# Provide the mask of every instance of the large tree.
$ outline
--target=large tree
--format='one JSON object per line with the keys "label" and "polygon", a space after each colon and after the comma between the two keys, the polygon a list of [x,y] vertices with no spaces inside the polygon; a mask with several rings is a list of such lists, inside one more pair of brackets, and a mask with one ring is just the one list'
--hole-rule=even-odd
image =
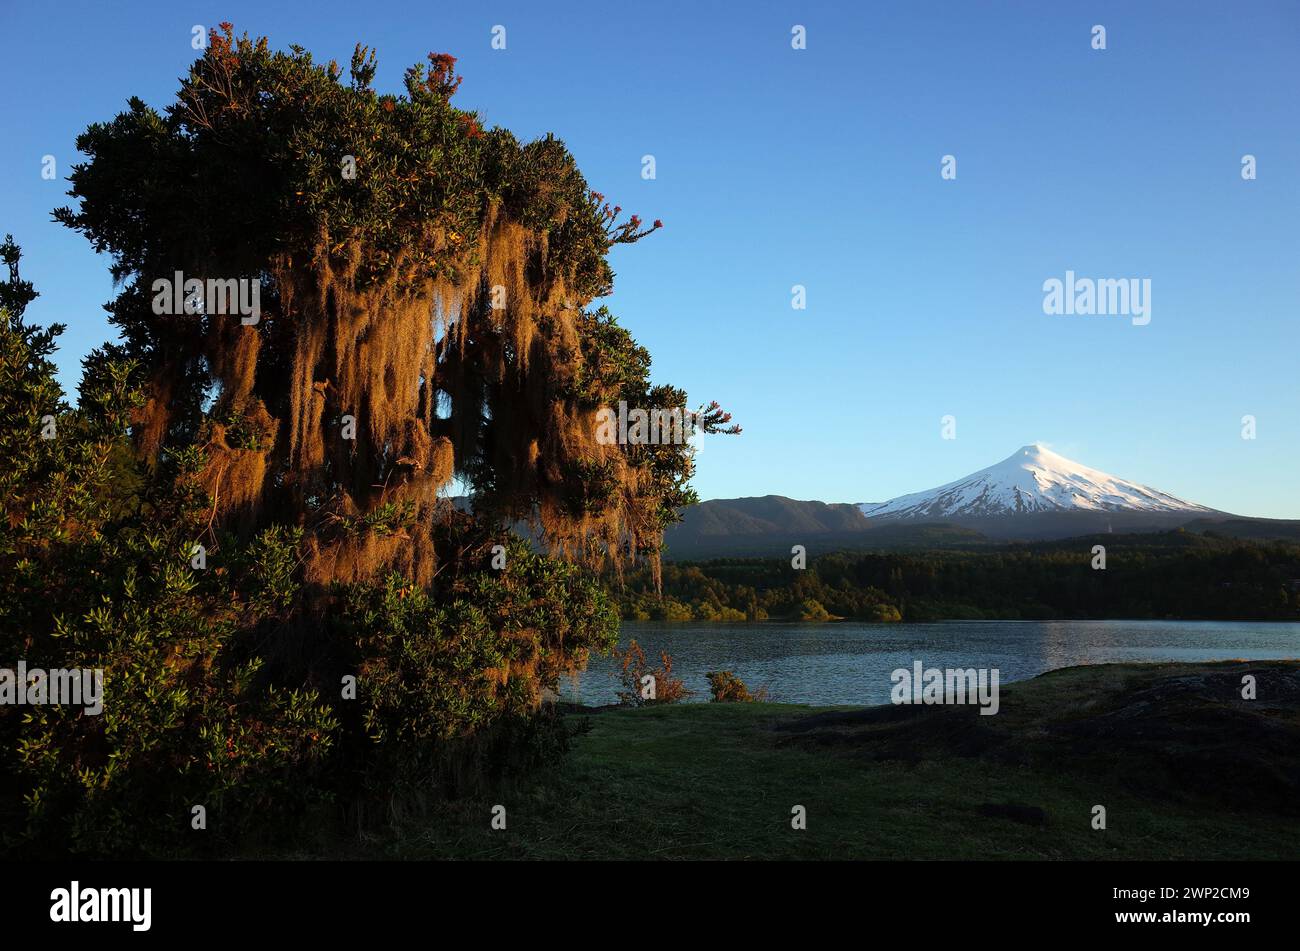
{"label": "large tree", "polygon": [[[135,443],[146,460],[197,443],[207,455],[201,481],[214,501],[214,522],[247,535],[271,521],[293,520],[307,531],[309,582],[359,580],[393,569],[423,585],[434,576],[439,493],[457,474],[470,486],[482,518],[532,521],[552,550],[600,561],[644,554],[656,562],[663,529],[693,497],[687,483],[694,465],[689,444],[631,445],[597,439],[597,411],[613,403],[686,410],[684,392],[648,383],[649,357],[595,300],[612,290],[607,251],[653,232],[590,189],[563,144],[551,136],[526,144],[450,103],[460,83],[451,56],[435,55],[406,73],[404,96],[374,91],[375,55],[358,45],[345,82],[338,64],[317,65],[306,51],[274,52],[223,24],[161,115],[136,98],[116,120],[90,127],[77,142],[90,161],[74,168],[71,193],[81,205],[55,214],[112,256],[122,293],[108,306],[128,355],[144,368],[147,401],[134,422]],[[226,299],[198,298],[193,313],[168,313],[176,274],[189,281],[258,281],[258,319],[222,312]],[[701,429],[722,430],[728,419],[714,404],[701,415]]]}
{"label": "large tree", "polygon": [[[74,205],[55,214],[110,255],[121,291],[107,307],[123,339],[89,355],[76,407],[64,401],[50,358],[58,331],[28,327],[22,313],[35,291],[18,277],[18,247],[0,246],[0,437],[7,461],[0,483],[0,651],[47,666],[104,670],[103,715],[56,705],[23,712],[0,704],[0,847],[163,852],[194,848],[188,813],[205,803],[223,837],[340,805],[383,809],[400,790],[458,786],[563,749],[566,730],[541,710],[544,694],[618,636],[609,596],[579,564],[536,552],[504,528],[527,519],[557,553],[599,561],[657,554],[663,528],[693,496],[691,446],[602,441],[598,411],[619,401],[641,408],[685,409],[685,393],[649,380],[649,356],[595,299],[610,292],[609,248],[653,232],[591,191],[562,144],[550,137],[524,145],[449,103],[460,81],[447,55],[410,70],[402,97],[373,91],[374,55],[358,47],[348,81],[301,50],[277,54],[223,26],[161,114],[137,100],[111,122],[91,126],[77,141],[88,160],[72,172]],[[472,517],[442,497],[458,473],[475,497]],[[701,415],[704,430],[734,429],[714,404]],[[229,313],[257,290],[257,314]]]}

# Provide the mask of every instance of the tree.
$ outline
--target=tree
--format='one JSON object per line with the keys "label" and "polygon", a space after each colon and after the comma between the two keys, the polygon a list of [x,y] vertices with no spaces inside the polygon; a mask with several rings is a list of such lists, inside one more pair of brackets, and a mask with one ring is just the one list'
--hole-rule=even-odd
{"label": "tree", "polygon": [[[77,142],[90,161],[73,169],[71,193],[81,205],[55,215],[113,257],[113,273],[125,287],[108,309],[145,374],[147,399],[132,427],[137,447],[147,461],[198,444],[208,458],[201,480],[213,499],[215,520],[245,536],[286,515],[305,532],[307,579],[315,584],[366,579],[394,569],[425,587],[437,571],[436,526],[445,509],[438,495],[458,473],[472,487],[477,514],[498,523],[533,520],[550,549],[592,562],[657,555],[664,527],[688,501],[694,454],[688,445],[604,445],[596,437],[598,410],[623,398],[686,409],[682,390],[648,384],[649,357],[594,299],[611,291],[610,247],[639,240],[661,226],[626,218],[588,186],[562,142],[549,136],[526,145],[450,103],[461,81],[453,57],[438,53],[406,73],[404,97],[374,92],[375,54],[358,45],[346,83],[336,62],[321,67],[300,47],[281,54],[223,24],[161,115],[136,98],[113,122],[91,126]],[[259,314],[230,314],[234,283],[240,280],[256,289]],[[705,431],[734,431],[728,416],[713,403],[699,418]],[[193,281],[192,314],[173,314],[181,281]]]}
{"label": "tree", "polygon": [[[192,849],[187,811],[198,802],[217,813],[213,843],[247,828],[293,828],[282,821],[328,801],[377,811],[400,791],[462,784],[563,749],[565,731],[545,726],[541,700],[561,676],[617,642],[617,616],[603,588],[582,565],[657,554],[663,528],[692,496],[690,445],[604,444],[595,438],[598,409],[619,401],[685,408],[682,391],[649,382],[649,356],[595,299],[610,292],[609,248],[653,232],[591,191],[562,143],[550,136],[526,145],[449,103],[461,81],[446,54],[408,71],[402,97],[372,91],[374,55],[358,46],[348,82],[300,49],[276,54],[224,24],[161,114],[133,98],[126,112],[78,137],[87,160],[71,173],[73,207],[55,214],[109,255],[121,292],[106,306],[123,339],[87,357],[76,408],[66,405],[49,359],[60,327],[37,331],[21,318],[35,291],[18,277],[18,247],[1,248],[11,278],[0,286],[0,491],[0,648],[51,666],[104,669],[105,711],[98,717],[67,708],[0,709],[0,783],[17,809],[0,815],[5,844],[40,843],[99,853]],[[535,552],[505,528],[519,517],[534,521],[557,558]],[[475,494],[472,516],[440,496],[457,473]],[[714,403],[699,416],[705,431],[735,430]]]}

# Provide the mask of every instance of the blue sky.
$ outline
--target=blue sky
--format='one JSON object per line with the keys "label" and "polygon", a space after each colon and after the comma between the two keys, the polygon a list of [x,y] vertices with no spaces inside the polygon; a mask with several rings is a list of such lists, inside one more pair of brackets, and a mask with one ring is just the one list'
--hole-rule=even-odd
{"label": "blue sky", "polygon": [[[345,63],[358,40],[379,50],[378,88],[398,91],[403,70],[432,51],[453,53],[465,78],[456,102],[527,139],[552,130],[567,142],[592,185],[628,211],[665,220],[665,230],[612,254],[618,277],[609,305],[653,355],[655,380],[684,386],[697,404],[717,398],[746,430],[705,444],[696,484],[703,498],[772,494],[830,501],[876,501],[950,481],[1038,440],[1079,461],[1214,507],[1249,515],[1300,518],[1300,4],[1276,3],[652,3],[197,3],[170,2],[25,4],[0,7],[1,224],[25,249],[25,274],[41,291],[29,319],[68,323],[59,364],[71,389],[84,353],[111,335],[100,306],[113,296],[106,264],[81,237],[51,222],[81,129],[119,113],[131,94],[163,107],[192,59],[191,26],[220,22]],[[1082,277],[1151,279],[1151,321],[1043,314],[1043,282],[1070,270]],[[1242,181],[1242,155],[1256,155],[1258,180]],[[58,181],[41,180],[43,155],[57,158]],[[807,50],[791,49],[792,25],[807,27]],[[807,287],[807,310],[791,309],[792,285]],[[957,157],[957,179],[940,178],[941,156]],[[956,416],[957,439],[940,438],[940,417]],[[1107,50],[1091,49],[1092,25],[1106,26]],[[507,50],[491,50],[491,28],[506,26]],[[642,155],[656,156],[657,179],[641,179]],[[1241,439],[1243,415],[1257,417],[1257,439]]]}

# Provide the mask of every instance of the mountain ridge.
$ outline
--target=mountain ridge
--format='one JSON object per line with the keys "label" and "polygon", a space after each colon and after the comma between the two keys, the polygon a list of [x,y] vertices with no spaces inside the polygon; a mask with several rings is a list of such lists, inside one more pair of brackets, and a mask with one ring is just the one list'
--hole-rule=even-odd
{"label": "mountain ridge", "polygon": [[803,545],[811,553],[841,549],[942,548],[1020,541],[1028,542],[1119,533],[1154,533],[1182,529],[1257,539],[1300,538],[1300,520],[1263,519],[1226,513],[1067,459],[1041,443],[1031,443],[993,465],[934,488],[875,503],[832,503],[799,500],[777,495],[708,500],[682,510],[683,521],[668,528],[665,538],[669,560],[712,557],[789,556],[792,545]]}
{"label": "mountain ridge", "polygon": [[1225,514],[1202,504],[1192,503],[1152,487],[1121,478],[1064,457],[1038,442],[1022,447],[1002,461],[932,489],[903,495],[875,505],[864,503],[860,510],[871,519],[920,518],[989,518],[1044,513],[1084,512],[1107,513],[1155,513],[1209,515]]}

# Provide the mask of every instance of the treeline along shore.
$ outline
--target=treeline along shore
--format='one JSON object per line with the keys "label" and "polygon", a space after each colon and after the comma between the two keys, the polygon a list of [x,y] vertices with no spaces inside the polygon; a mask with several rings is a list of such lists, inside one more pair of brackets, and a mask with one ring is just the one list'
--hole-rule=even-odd
{"label": "treeline along shore", "polygon": [[623,619],[683,621],[829,620],[1053,619],[1068,618],[1300,620],[1300,543],[1276,540],[1246,540],[1178,530],[1159,534],[1090,536],[1047,542],[922,551],[809,552],[803,568],[797,555],[787,558],[731,558],[663,564],[661,598],[648,568],[630,572],[621,581],[608,579]]}

